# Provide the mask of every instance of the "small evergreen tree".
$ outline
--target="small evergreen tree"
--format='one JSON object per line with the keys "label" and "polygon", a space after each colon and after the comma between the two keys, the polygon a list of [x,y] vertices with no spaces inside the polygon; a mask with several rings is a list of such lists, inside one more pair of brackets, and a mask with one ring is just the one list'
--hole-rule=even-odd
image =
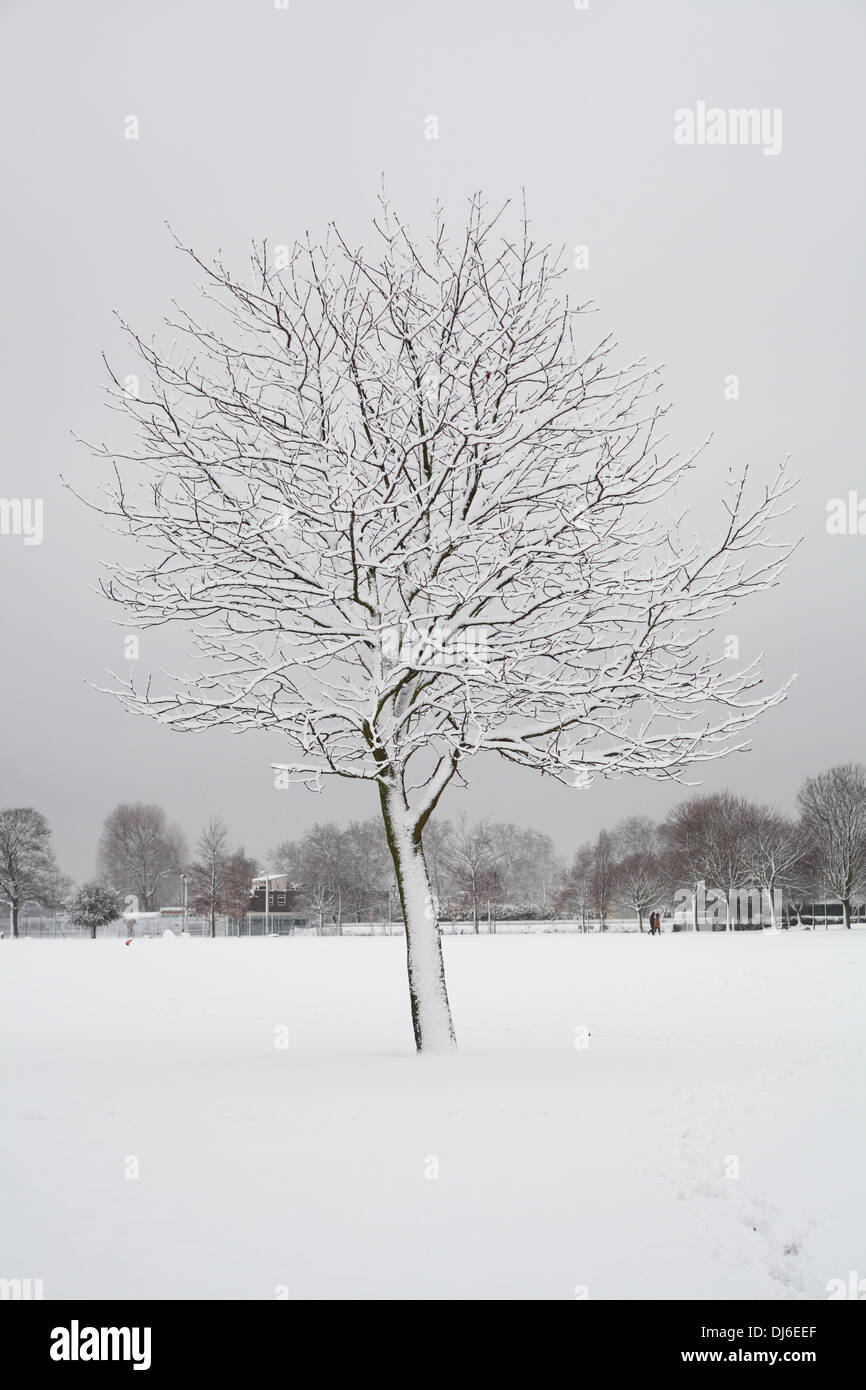
{"label": "small evergreen tree", "polygon": [[90,929],[91,939],[95,939],[97,928],[107,925],[116,920],[122,915],[123,901],[120,894],[110,886],[99,882],[89,882],[82,885],[77,891],[70,904],[69,919],[74,925],[82,926]]}

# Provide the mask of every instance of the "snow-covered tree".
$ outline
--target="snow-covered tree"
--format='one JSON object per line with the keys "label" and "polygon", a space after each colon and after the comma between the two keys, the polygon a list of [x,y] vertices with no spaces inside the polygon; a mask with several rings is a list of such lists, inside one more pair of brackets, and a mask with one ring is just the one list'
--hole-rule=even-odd
{"label": "snow-covered tree", "polygon": [[19,936],[19,913],[25,902],[32,901],[47,906],[58,905],[69,882],[60,872],[54,853],[50,828],[45,816],[31,807],[3,809],[0,813],[0,897],[8,903],[12,937]]}
{"label": "snow-covered tree", "polygon": [[807,846],[816,879],[842,902],[844,926],[850,929],[852,902],[855,896],[866,892],[866,767],[858,762],[834,767],[803,782],[798,797]]}
{"label": "snow-covered tree", "polygon": [[771,544],[767,525],[788,506],[783,470],[751,498],[746,474],[730,482],[718,533],[701,549],[669,504],[694,461],[670,453],[662,437],[657,371],[619,361],[611,338],[585,349],[582,312],[560,292],[565,259],[534,241],[525,217],[513,230],[476,195],[456,237],[437,212],[428,239],[414,240],[383,196],[370,250],[350,243],[333,227],[321,244],[307,238],[279,257],[260,244],[245,279],[189,251],[202,276],[202,312],[176,311],[168,341],[129,335],[140,356],[141,390],[134,397],[112,373],[114,403],[133,420],[130,443],[96,448],[116,465],[101,509],[142,545],[141,562],[116,562],[103,587],[134,625],[180,624],[194,635],[198,670],[161,686],[118,681],[126,706],[181,731],[221,727],[275,731],[291,751],[277,773],[317,789],[328,775],[367,783],[379,801],[405,919],[411,1013],[417,1047],[447,1049],[455,1042],[422,834],[445,792],[475,753],[489,753],[578,788],[595,777],[627,774],[669,779],[693,763],[729,752],[760,713],[783,698],[783,691],[760,694],[757,666],[734,670],[708,644],[716,622],[737,601],[776,582],[788,551]]}
{"label": "snow-covered tree", "polygon": [[119,919],[123,911],[123,900],[121,895],[110,886],[98,881],[91,881],[81,885],[72,898],[69,907],[69,920],[75,925],[82,926],[90,930],[91,939],[95,939],[98,928],[109,924]]}

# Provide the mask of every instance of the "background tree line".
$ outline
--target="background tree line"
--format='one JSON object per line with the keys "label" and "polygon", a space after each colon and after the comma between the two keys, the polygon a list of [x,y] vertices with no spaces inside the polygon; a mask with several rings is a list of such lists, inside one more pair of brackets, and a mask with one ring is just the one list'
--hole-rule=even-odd
{"label": "background tree line", "polygon": [[[558,857],[550,837],[530,827],[487,820],[431,823],[425,835],[425,852],[441,919],[473,922],[561,917],[601,923],[631,915],[644,931],[651,909],[671,909],[678,891],[692,894],[695,925],[701,883],[723,895],[729,927],[734,896],[745,889],[762,891],[776,926],[776,905],[781,899],[793,912],[809,901],[839,901],[845,926],[850,926],[853,907],[866,898],[866,766],[851,762],[806,779],[799,790],[795,817],[728,791],[687,797],[660,822],[632,815],[578,847],[567,865]],[[72,921],[95,930],[119,917],[129,895],[143,912],[181,903],[185,875],[189,912],[207,919],[214,935],[217,916],[243,917],[248,910],[251,881],[261,868],[241,847],[233,847],[221,816],[213,816],[201,831],[191,855],[182,831],[158,805],[128,802],[116,807],[105,820],[96,855],[96,875],[77,889],[57,864],[48,819],[33,807],[0,810],[0,898],[8,903],[11,934],[18,935],[19,915],[26,904],[68,911]],[[297,839],[281,841],[269,856],[269,871],[289,875],[291,912],[311,917],[318,924],[381,920],[400,912],[393,892],[394,872],[381,821],[377,818],[347,824],[315,823]]]}
{"label": "background tree line", "polygon": [[582,919],[593,918],[604,924],[613,915],[633,914],[642,930],[652,908],[672,908],[677,894],[690,894],[693,925],[697,925],[700,886],[722,894],[726,927],[731,927],[736,894],[746,891],[762,892],[774,927],[781,902],[795,914],[807,903],[832,900],[841,903],[844,926],[850,927],[853,907],[866,897],[866,767],[852,762],[805,779],[797,796],[797,816],[787,816],[774,808],[730,792],[691,796],[676,806],[660,824],[642,816],[625,819],[611,831],[601,830],[595,841],[579,847],[568,870],[556,907]]}

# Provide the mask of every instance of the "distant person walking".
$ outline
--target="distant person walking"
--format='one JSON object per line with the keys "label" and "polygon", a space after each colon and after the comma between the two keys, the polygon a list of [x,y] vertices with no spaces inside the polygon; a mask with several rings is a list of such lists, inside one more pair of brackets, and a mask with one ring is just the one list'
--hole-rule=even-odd
{"label": "distant person walking", "polygon": [[650,934],[661,934],[660,920],[660,916],[657,911],[653,911],[650,915],[649,921],[650,923]]}

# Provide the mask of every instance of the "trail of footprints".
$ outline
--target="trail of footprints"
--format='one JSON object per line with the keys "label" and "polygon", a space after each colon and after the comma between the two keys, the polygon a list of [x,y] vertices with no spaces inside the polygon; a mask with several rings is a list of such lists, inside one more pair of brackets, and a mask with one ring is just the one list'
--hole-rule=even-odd
{"label": "trail of footprints", "polygon": [[730,1204],[735,1223],[729,1236],[720,1236],[713,1229],[710,1255],[771,1280],[779,1299],[813,1299],[822,1295],[809,1272],[806,1248],[808,1229],[798,1225],[748,1180],[747,1155],[736,1153],[727,1116],[732,1110],[736,1092],[731,1082],[723,1082],[675,1092],[675,1144],[677,1197],[687,1201],[718,1201]]}

